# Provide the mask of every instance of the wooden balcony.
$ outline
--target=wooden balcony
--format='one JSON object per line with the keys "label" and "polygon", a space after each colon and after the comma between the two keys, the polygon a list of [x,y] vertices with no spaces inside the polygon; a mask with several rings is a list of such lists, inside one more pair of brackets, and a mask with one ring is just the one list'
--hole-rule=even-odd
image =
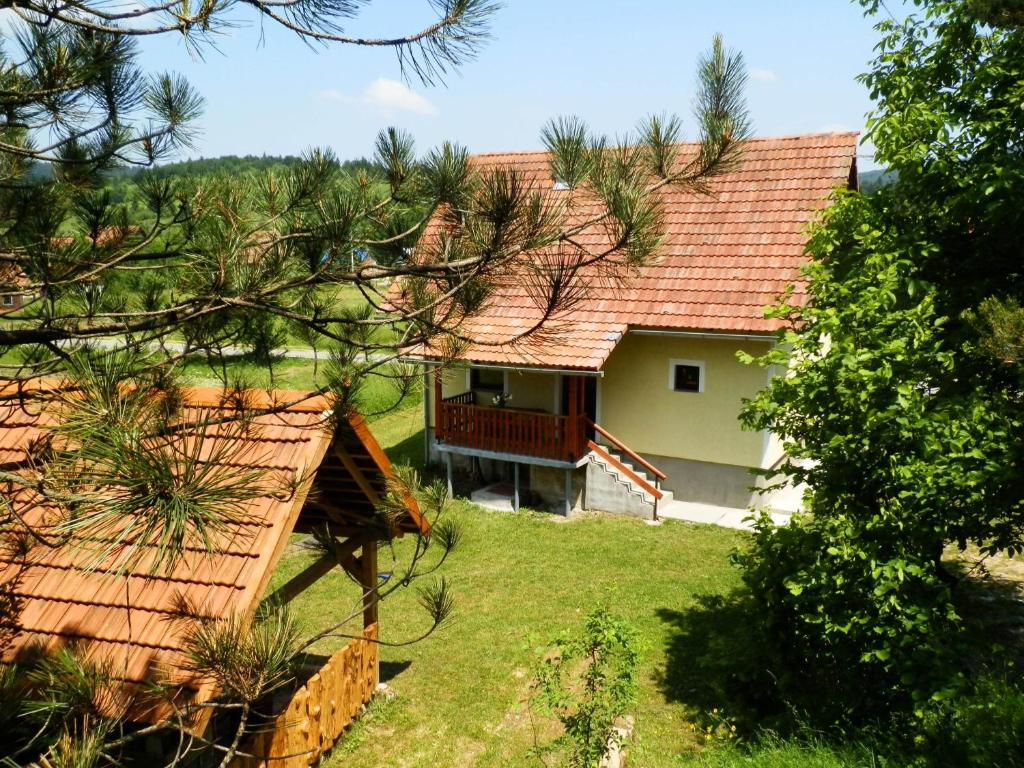
{"label": "wooden balcony", "polygon": [[436,438],[440,443],[474,449],[567,462],[576,462],[587,453],[588,432],[586,415],[582,413],[571,415],[558,415],[545,412],[501,407],[475,405],[474,392],[468,392],[444,399],[437,397],[435,418]]}

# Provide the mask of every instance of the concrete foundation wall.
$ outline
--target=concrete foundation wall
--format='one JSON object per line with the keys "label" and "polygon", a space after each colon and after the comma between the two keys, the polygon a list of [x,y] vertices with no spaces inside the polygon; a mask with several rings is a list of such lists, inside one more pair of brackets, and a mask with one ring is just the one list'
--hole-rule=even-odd
{"label": "concrete foundation wall", "polygon": [[649,519],[653,519],[654,511],[653,505],[645,500],[645,495],[631,492],[626,484],[622,483],[602,466],[594,462],[590,462],[585,466],[586,478],[586,490],[585,501],[587,509],[602,511]]}
{"label": "concrete foundation wall", "polygon": [[645,459],[668,475],[661,485],[674,493],[675,500],[744,509],[753,506],[771,508],[781,512],[796,512],[800,507],[803,487],[797,488],[787,487],[765,494],[760,493],[755,490],[777,482],[782,478],[775,478],[767,483],[764,479],[753,474],[751,468],[688,460],[650,454],[642,454]]}
{"label": "concrete foundation wall", "polygon": [[746,467],[728,465],[682,459],[651,454],[640,454],[668,476],[661,484],[673,492],[675,498],[681,501],[692,502],[737,508],[745,508],[756,500],[750,489],[755,485],[756,479]]}

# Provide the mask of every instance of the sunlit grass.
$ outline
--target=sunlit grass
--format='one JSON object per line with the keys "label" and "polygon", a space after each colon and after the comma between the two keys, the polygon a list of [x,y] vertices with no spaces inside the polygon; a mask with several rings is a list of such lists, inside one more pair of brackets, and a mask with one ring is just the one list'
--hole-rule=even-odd
{"label": "sunlit grass", "polygon": [[[443,572],[455,583],[457,620],[434,636],[416,645],[382,649],[382,676],[399,693],[396,702],[375,705],[324,762],[330,768],[377,768],[381,766],[532,766],[533,725],[526,703],[536,651],[564,630],[578,625],[592,607],[606,605],[636,624],[644,640],[636,732],[629,763],[654,768],[679,765],[679,754],[694,755],[696,740],[689,726],[693,712],[664,691],[663,676],[678,629],[668,616],[695,604],[699,596],[725,594],[739,584],[739,574],[728,562],[729,552],[745,539],[744,534],[717,528],[669,522],[656,528],[631,519],[597,516],[566,523],[546,514],[485,512],[461,500],[453,505],[452,516],[464,529],[466,535]],[[343,574],[331,573],[298,598],[293,605],[302,628],[309,633],[354,605],[357,595]],[[422,412],[416,404],[375,421],[372,430],[394,459],[418,461],[422,455]],[[401,590],[380,608],[382,639],[397,642],[416,636],[428,623],[412,589]],[[293,545],[275,574],[275,583],[281,583],[307,565],[315,555]],[[403,539],[394,549],[400,559],[411,542]],[[381,550],[380,569],[389,570],[389,552]],[[327,653],[344,643],[339,639],[317,650]]]}

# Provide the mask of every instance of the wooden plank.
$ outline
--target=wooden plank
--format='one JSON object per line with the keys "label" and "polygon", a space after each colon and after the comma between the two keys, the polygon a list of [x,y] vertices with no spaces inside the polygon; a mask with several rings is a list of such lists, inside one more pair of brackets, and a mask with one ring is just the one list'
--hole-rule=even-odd
{"label": "wooden plank", "polygon": [[231,768],[304,768],[315,764],[372,699],[379,674],[379,654],[376,642],[377,624],[365,627],[362,637],[353,640],[332,656],[310,680],[294,694],[282,712],[269,723],[266,730],[247,739],[242,746],[242,751],[255,755],[255,759],[236,757]]}

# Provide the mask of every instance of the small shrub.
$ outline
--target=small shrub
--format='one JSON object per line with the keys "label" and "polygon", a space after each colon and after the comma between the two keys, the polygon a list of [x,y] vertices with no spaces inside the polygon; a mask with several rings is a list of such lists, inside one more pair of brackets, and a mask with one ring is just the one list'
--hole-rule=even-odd
{"label": "small shrub", "polygon": [[915,739],[916,750],[921,756],[919,763],[930,768],[988,768],[994,766],[1001,768],[1019,768],[1024,765],[1024,693],[1003,677],[985,676],[980,679],[971,693],[949,699],[938,713],[930,714],[922,725],[921,732]]}
{"label": "small shrub", "polygon": [[614,616],[604,609],[598,609],[586,616],[582,634],[562,636],[546,653],[536,668],[531,705],[539,714],[556,718],[564,727],[564,734],[538,752],[561,752],[565,757],[565,764],[574,768],[597,768],[613,737],[616,723],[633,704],[636,693],[636,671],[638,662],[637,633],[629,623]]}

